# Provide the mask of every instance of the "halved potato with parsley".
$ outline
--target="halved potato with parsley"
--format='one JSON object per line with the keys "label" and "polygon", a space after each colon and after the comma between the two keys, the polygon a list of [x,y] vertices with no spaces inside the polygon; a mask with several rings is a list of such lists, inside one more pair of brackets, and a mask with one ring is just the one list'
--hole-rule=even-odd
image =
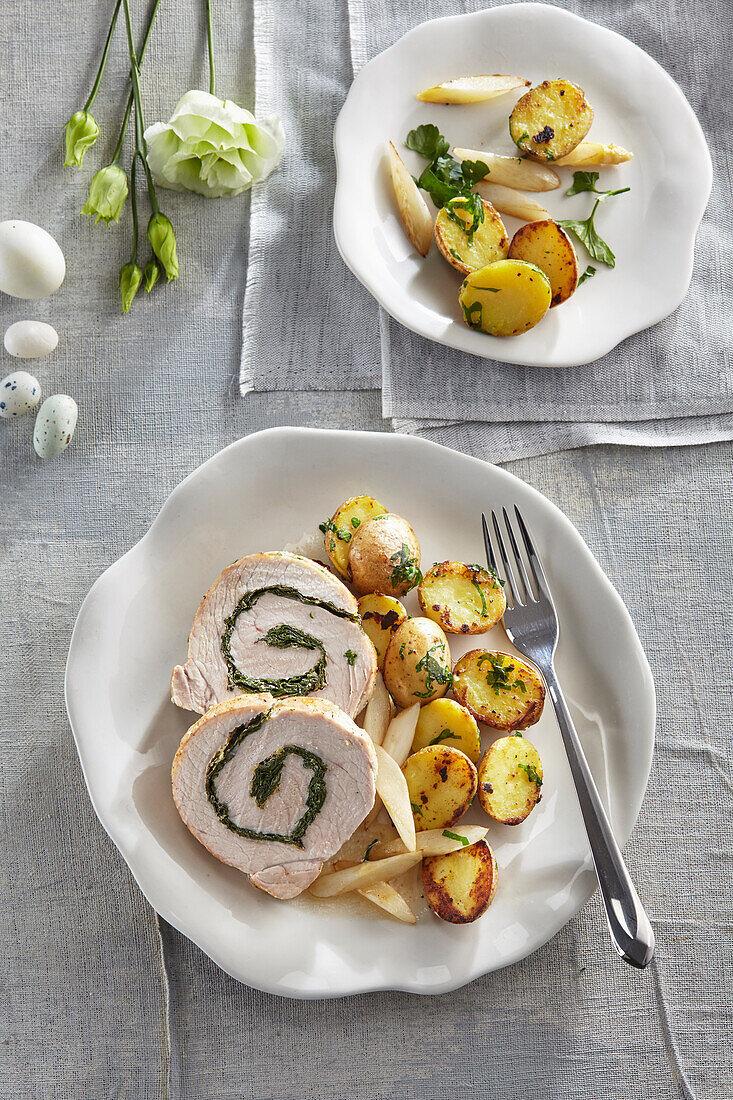
{"label": "halved potato with parsley", "polygon": [[498,729],[507,731],[527,728],[539,720],[544,706],[545,686],[538,672],[525,661],[506,653],[481,649],[475,649],[462,656],[453,668],[453,695],[478,720]]}
{"label": "halved potato with parsley", "polygon": [[388,644],[382,671],[385,684],[396,703],[402,707],[408,707],[416,702],[425,703],[444,695],[452,682],[450,649],[446,635],[438,625],[427,618],[417,616],[407,619],[397,627]]}
{"label": "halved potato with parsley", "polygon": [[405,607],[394,597],[375,592],[363,596],[358,602],[358,609],[364,631],[372,642],[377,653],[378,669],[383,669],[384,658],[389,641],[396,628],[408,617]]}
{"label": "halved potato with parsley", "polygon": [[347,574],[359,594],[379,592],[396,597],[402,596],[420,582],[422,575],[419,568],[421,557],[420,545],[413,529],[404,518],[395,514],[385,512],[364,522],[354,533],[347,550],[348,557]]}
{"label": "halved potato with parsley", "polygon": [[420,709],[412,745],[412,751],[417,752],[424,748],[443,744],[464,752],[474,764],[478,763],[480,756],[480,733],[475,717],[454,699],[442,698],[431,701]]}
{"label": "halved potato with parsley", "polygon": [[325,549],[330,561],[341,576],[348,579],[348,559],[350,544],[354,533],[362,524],[376,516],[386,513],[387,509],[371,496],[365,495],[350,498],[339,506],[331,518],[320,525],[320,529],[324,534]]}
{"label": "halved potato with parsley", "polygon": [[414,817],[416,831],[447,828],[459,820],[470,806],[477,789],[477,772],[473,763],[460,750],[442,745],[425,747],[409,757],[403,767]]}
{"label": "halved potato with parsley", "polygon": [[509,258],[526,261],[538,267],[548,278],[552,291],[551,308],[567,300],[574,292],[577,286],[579,275],[577,256],[572,243],[565,230],[552,219],[541,221],[535,221],[519,228],[512,239],[509,251]]}
{"label": "halved potato with parsley", "polygon": [[456,924],[470,923],[482,915],[489,907],[494,897],[497,884],[497,866],[493,852],[487,841],[482,840],[451,853],[424,859],[422,863],[422,881],[425,897],[433,912],[442,920]]}
{"label": "halved potato with parsley", "polygon": [[488,815],[498,822],[508,825],[517,825],[524,821],[541,798],[543,771],[539,754],[535,746],[522,736],[511,735],[497,739],[484,754],[478,769],[478,793],[481,806]]}
{"label": "halved potato with parsley", "polygon": [[440,624],[446,632],[468,634],[483,633],[492,628],[501,618],[506,608],[506,601],[503,588],[489,571],[477,565],[470,565],[460,562],[445,561],[434,565],[424,575],[418,589],[418,598],[424,614]]}
{"label": "halved potato with parsley", "polygon": [[530,90],[517,102],[510,117],[509,128],[512,139],[522,152],[538,159],[551,162],[568,155],[583,139],[589,131],[594,115],[582,88],[568,80],[558,79],[543,82]]}
{"label": "halved potato with parsley", "polygon": [[465,322],[468,326],[491,335],[503,337],[521,334],[535,326],[548,311],[552,297],[550,282],[547,277],[537,266],[519,260],[505,258],[467,275],[462,284],[459,299]]}
{"label": "halved potato with parsley", "polygon": [[438,249],[451,266],[464,275],[506,257],[509,245],[509,239],[501,217],[491,204],[477,197],[475,207],[466,205],[469,200],[464,196],[457,196],[439,211],[435,222],[434,233]]}

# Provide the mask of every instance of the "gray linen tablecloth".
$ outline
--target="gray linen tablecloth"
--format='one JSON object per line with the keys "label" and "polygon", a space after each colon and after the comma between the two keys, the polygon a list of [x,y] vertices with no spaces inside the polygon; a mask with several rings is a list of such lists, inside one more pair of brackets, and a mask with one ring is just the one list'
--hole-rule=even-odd
{"label": "gray linen tablecloth", "polygon": [[[248,198],[215,204],[166,193],[163,204],[178,230],[182,279],[123,318],[116,313],[115,269],[128,253],[125,230],[95,228],[78,214],[84,198],[81,174],[59,169],[59,137],[66,117],[81,100],[110,4],[39,5],[1,0],[2,216],[24,217],[47,225],[65,249],[69,273],[58,295],[35,303],[1,300],[2,325],[29,316],[54,322],[62,337],[55,355],[34,365],[45,391],[66,390],[80,402],[79,428],[64,457],[44,465],[32,453],[30,420],[0,424],[0,813],[2,824],[0,868],[0,1095],[15,1098],[173,1100],[450,1100],[459,1095],[516,1100],[535,1094],[566,1100],[733,1099],[731,1052],[731,644],[730,445],[663,450],[602,446],[511,463],[509,468],[549,496],[576,524],[631,610],[653,667],[660,699],[657,749],[649,790],[626,855],[658,932],[658,961],[646,973],[634,973],[612,955],[597,897],[550,943],[523,963],[437,999],[387,993],[325,1003],[289,1002],[249,990],[222,974],[197,948],[155,916],[91,810],[63,706],[63,670],[73,621],[91,581],[143,534],[173,486],[203,460],[240,435],[277,423],[383,429],[378,391],[238,393],[241,310],[247,272]],[[181,91],[204,82],[199,8],[174,0],[163,5],[149,60],[149,119],[166,116]],[[220,90],[248,103],[253,93],[252,22],[247,4],[229,8],[219,50]],[[98,115],[106,121],[120,97],[103,94]],[[108,88],[117,88],[125,63],[117,57]],[[303,20],[304,40],[329,32]],[[305,19],[296,6],[283,4],[284,18]],[[675,35],[674,26],[659,23],[660,39]],[[271,341],[287,357],[278,329]]]}

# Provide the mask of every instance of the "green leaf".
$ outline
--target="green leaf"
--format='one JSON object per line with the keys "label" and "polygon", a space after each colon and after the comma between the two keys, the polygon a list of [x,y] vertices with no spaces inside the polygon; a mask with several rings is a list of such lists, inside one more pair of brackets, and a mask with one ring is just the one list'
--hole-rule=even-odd
{"label": "green leaf", "polygon": [[596,268],[590,265],[588,265],[583,273],[580,277],[577,285],[579,286],[585,281],[593,277],[596,273]]}
{"label": "green leaf", "polygon": [[472,187],[477,183],[488,175],[490,170],[486,164],[479,160],[476,161],[464,160],[461,164],[462,173],[467,186]]}
{"label": "green leaf", "polygon": [[571,220],[559,220],[558,224],[563,228],[573,233],[584,244],[592,258],[612,268],[615,267],[615,255],[608,244],[600,236],[595,228],[594,218],[601,199],[597,199],[589,217],[585,221]]}
{"label": "green leaf", "polygon": [[518,767],[525,772],[530,782],[534,783],[537,787],[541,787],[543,781],[533,764],[527,764],[519,763]]}
{"label": "green leaf", "polygon": [[583,192],[592,191],[596,190],[595,186],[600,174],[597,172],[578,171],[574,173],[573,184],[566,192],[567,197]]}
{"label": "green leaf", "polygon": [[442,835],[452,840],[461,842],[462,846],[470,846],[470,841],[465,836],[452,832],[447,829],[443,829]]}
{"label": "green leaf", "polygon": [[449,144],[434,124],[422,124],[408,133],[405,143],[408,148],[431,161],[444,154],[449,150]]}

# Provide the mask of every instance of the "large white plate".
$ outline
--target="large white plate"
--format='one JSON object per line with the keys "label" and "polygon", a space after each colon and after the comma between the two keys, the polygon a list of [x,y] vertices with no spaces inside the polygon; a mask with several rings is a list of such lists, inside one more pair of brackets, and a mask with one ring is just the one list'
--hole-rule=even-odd
{"label": "large white plate", "polygon": [[[700,125],[679,87],[652,58],[622,36],[553,6],[542,4],[511,4],[471,14],[435,20],[418,26],[364,67],[355,80],[335,126],[334,141],[338,173],[333,227],[340,252],[355,275],[393,317],[422,336],[475,355],[520,365],[566,367],[592,362],[632,334],[656,323],[675,310],[688,290],[692,271],[695,234],[709,198],[712,176],[711,160]],[[419,103],[416,92],[457,75],[494,72],[514,74],[536,82],[561,75],[583,86],[596,114],[588,140],[610,141],[634,151],[634,160],[621,166],[600,169],[602,187],[631,186],[631,192],[608,201],[598,212],[595,226],[617,253],[614,271],[590,260],[578,244],[581,269],[591,261],[598,271],[566,304],[551,310],[537,327],[520,337],[500,339],[466,328],[458,304],[459,278],[433,247],[425,260],[408,243],[397,215],[384,155],[386,140],[392,140],[416,176],[427,163],[402,145],[410,128],[434,121],[453,145],[517,154],[508,134],[508,116],[521,91],[470,107]],[[572,182],[572,169],[560,169],[562,188],[534,195],[553,217],[583,219],[590,213],[592,196],[584,194],[569,198],[563,195]],[[521,223],[505,218],[510,236]]]}
{"label": "large white plate", "polygon": [[[235,443],[202,465],[173,492],[145,537],[97,580],[78,615],[67,664],[66,705],[94,808],[153,907],[237,979],[264,990],[294,997],[336,996],[376,989],[439,993],[524,957],[554,935],[591,895],[595,882],[582,823],[558,731],[548,708],[531,735],[544,757],[543,801],[524,825],[490,829],[501,875],[496,899],[487,914],[472,926],[450,927],[427,913],[413,929],[370,911],[367,903],[279,902],[249,886],[244,876],[214,859],[181,824],[170,793],[170,767],[177,744],[193,717],[172,706],[168,692],[171,667],[185,655],[187,633],[202,594],[222,568],[245,553],[284,546],[331,512],[343,498],[366,490],[409,519],[419,534],[426,563],[451,557],[482,561],[480,510],[518,502],[527,518],[544,559],[562,622],[557,668],[619,840],[626,841],[637,816],[649,775],[656,710],[651,673],[632,623],[620,599],[570,521],[543,496],[504,470],[424,441],[404,436],[285,428],[261,432]],[[509,646],[499,627],[489,635],[491,645]],[[451,638],[454,653],[464,652],[472,642]]]}

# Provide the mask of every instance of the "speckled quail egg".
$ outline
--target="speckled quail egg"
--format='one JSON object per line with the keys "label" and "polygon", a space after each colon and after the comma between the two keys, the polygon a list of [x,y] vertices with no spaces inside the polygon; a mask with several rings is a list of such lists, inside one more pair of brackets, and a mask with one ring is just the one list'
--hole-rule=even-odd
{"label": "speckled quail egg", "polygon": [[37,378],[25,371],[15,371],[4,378],[0,384],[0,417],[7,419],[17,418],[36,408],[41,398],[41,388]]}
{"label": "speckled quail egg", "polygon": [[67,394],[54,394],[45,399],[37,415],[34,430],[34,447],[39,457],[45,459],[56,457],[64,451],[72,439],[76,425],[78,413],[76,402]]}

